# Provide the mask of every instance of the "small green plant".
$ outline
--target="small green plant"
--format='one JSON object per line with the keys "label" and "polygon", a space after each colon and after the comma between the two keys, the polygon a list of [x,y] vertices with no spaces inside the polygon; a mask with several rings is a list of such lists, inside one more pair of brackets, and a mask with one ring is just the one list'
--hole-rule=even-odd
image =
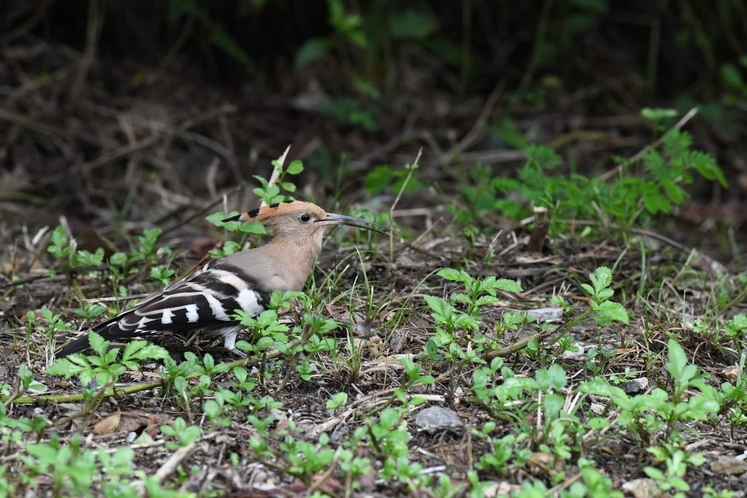
{"label": "small green plant", "polygon": [[342,408],[346,405],[348,398],[347,393],[343,392],[339,392],[334,395],[328,400],[326,404],[326,408],[333,410],[338,410]]}
{"label": "small green plant", "polygon": [[401,418],[401,414],[399,410],[392,408],[385,408],[379,415],[378,420],[370,419],[367,425],[358,429],[354,437],[368,442],[383,463],[383,467],[380,473],[385,479],[395,479],[402,483],[407,483],[411,480],[418,481],[422,470],[422,465],[410,461],[408,444],[410,437]]}
{"label": "small green plant", "polygon": [[[261,184],[252,191],[259,197],[264,204],[269,205],[293,199],[289,194],[296,192],[296,185],[287,179],[288,176],[294,176],[300,174],[303,170],[303,165],[301,161],[295,159],[286,168],[283,158],[271,162],[277,174],[277,181],[270,185],[269,181],[262,177],[255,174],[254,178]],[[262,235],[266,233],[265,226],[258,222],[224,221],[225,219],[238,215],[238,212],[227,213],[220,211],[207,216],[206,220],[229,233],[235,233],[239,235],[238,240],[227,240],[221,248],[212,249],[210,253],[213,258],[219,258],[240,251],[246,243],[250,235]]]}
{"label": "small green plant", "polygon": [[378,113],[375,107],[364,104],[360,101],[345,97],[341,97],[321,107],[321,111],[335,119],[338,124],[348,126],[359,127],[366,131],[375,131],[378,127],[376,119]]}
{"label": "small green plant", "polygon": [[496,428],[496,423],[492,421],[485,424],[480,432],[473,429],[473,434],[491,444],[491,451],[485,453],[476,464],[476,468],[481,469],[489,469],[501,475],[508,471],[509,465],[521,468],[525,466],[531,455],[531,450],[525,446],[529,436],[525,433],[520,433],[517,435],[511,434],[498,438],[494,438],[488,435]]}
{"label": "small green plant", "polygon": [[[517,293],[522,291],[520,285],[514,281],[492,277],[481,279],[475,279],[463,270],[443,269],[436,274],[449,281],[461,284],[466,292],[452,292],[447,300],[440,297],[428,295],[424,296],[436,326],[435,335],[425,344],[425,351],[431,358],[438,359],[460,360],[467,363],[474,362],[484,362],[481,358],[482,354],[500,348],[497,340],[485,334],[480,334],[480,311],[482,307],[499,302],[496,296],[499,291]],[[495,328],[499,333],[514,327],[525,319],[513,314],[505,314],[503,323]],[[464,307],[465,311],[459,310],[459,306]]]}
{"label": "small green plant", "polygon": [[169,248],[159,246],[158,239],[163,231],[159,228],[147,228],[143,230],[143,234],[135,237],[136,244],[129,259],[130,262],[142,262],[149,268],[157,266],[159,259],[159,253],[171,256],[172,252]]}
{"label": "small green plant", "polygon": [[396,67],[395,48],[416,42],[458,64],[462,63],[465,72],[469,61],[469,54],[443,37],[435,37],[439,25],[431,18],[429,10],[421,7],[399,4],[378,0],[359,5],[341,0],[327,0],[328,23],[334,33],[329,36],[311,38],[296,52],[295,65],[297,70],[331,53],[335,54],[355,90],[368,98],[378,98],[380,87],[386,84],[392,85],[397,79],[393,77]]}
{"label": "small green plant", "polygon": [[177,443],[167,442],[167,448],[173,451],[181,447],[187,446],[197,440],[201,436],[201,431],[199,427],[192,425],[188,425],[186,421],[180,417],[178,417],[174,420],[173,425],[163,425],[159,428],[164,435],[174,437],[177,441]]}
{"label": "small green plant", "polygon": [[660,462],[664,465],[664,470],[659,469],[658,467],[648,466],[643,469],[646,475],[655,481],[660,490],[665,492],[674,491],[673,497],[678,498],[683,498],[686,496],[685,492],[690,490],[690,485],[684,480],[687,470],[687,465],[699,466],[706,462],[705,456],[698,454],[691,454],[670,444],[665,443],[663,446],[648,447],[648,451]]}
{"label": "small green plant", "polygon": [[396,193],[401,192],[411,192],[419,190],[425,186],[415,177],[410,175],[410,171],[406,168],[393,168],[388,165],[378,165],[366,174],[365,181],[365,190],[371,195],[378,195],[385,192],[391,192]]}
{"label": "small green plant", "polygon": [[595,498],[623,498],[623,492],[613,490],[612,482],[610,478],[601,474],[593,465],[593,462],[581,457],[578,462],[579,471],[582,477],[582,481],[573,484],[563,498],[580,498],[584,497]]}
{"label": "small green plant", "polygon": [[56,360],[46,372],[51,375],[62,375],[67,378],[78,377],[82,384],[86,385],[95,380],[100,386],[114,384],[119,377],[128,369],[133,370],[139,370],[140,362],[148,360],[162,360],[169,357],[168,352],[163,348],[141,340],[129,342],[125,348],[121,358],[117,360],[120,351],[119,348],[108,349],[109,342],[96,332],[90,331],[89,340],[95,354],[87,356],[82,353],[76,353]]}
{"label": "small green plant", "polygon": [[75,309],[74,312],[85,320],[86,325],[89,325],[94,319],[98,317],[102,314],[107,311],[107,307],[99,304],[88,304],[86,303],[80,308]]}
{"label": "small green plant", "polygon": [[726,411],[733,433],[735,429],[740,429],[747,426],[747,374],[745,371],[745,363],[747,360],[747,353],[743,352],[737,365],[735,379],[733,382],[725,382],[721,384],[721,390],[718,392],[719,402],[724,413]]}
{"label": "small green plant", "polygon": [[[5,419],[5,408],[10,405],[13,401],[29,391],[40,393],[47,390],[46,386],[35,380],[34,374],[26,364],[21,364],[18,369],[15,383],[12,389],[10,385],[6,384],[0,384],[0,428],[4,425],[11,426],[16,426],[11,419]],[[25,431],[33,431],[41,434],[47,425],[45,419],[41,417],[37,417],[32,422],[27,424],[28,419],[20,419],[24,422],[19,427],[23,427]]]}
{"label": "small green plant", "polygon": [[64,227],[62,225],[58,225],[53,231],[50,240],[50,244],[46,251],[61,259],[71,258],[75,251],[75,246],[69,243]]}
{"label": "small green plant", "polygon": [[[527,159],[525,165],[519,169],[517,178],[495,177],[491,169],[478,164],[472,168],[473,182],[462,189],[465,205],[451,207],[460,222],[468,224],[490,212],[499,211],[514,219],[521,219],[531,214],[531,205],[547,207],[551,213],[553,232],[563,229],[563,220],[598,220],[603,227],[610,227],[612,223],[626,229],[637,223],[647,223],[652,217],[661,213],[670,213],[674,207],[683,203],[687,197],[685,186],[692,183],[695,173],[726,186],[726,179],[713,157],[702,151],[692,149],[692,138],[688,132],[672,129],[664,135],[659,146],[650,148],[634,162],[619,158],[619,174],[608,177],[589,177],[580,175],[558,176],[553,174],[564,161],[555,151],[543,146],[531,145],[526,148]],[[519,193],[524,198],[523,202],[505,197],[510,193]]]}
{"label": "small green plant", "polygon": [[106,395],[111,395],[118,379],[128,370],[139,370],[141,361],[152,360],[163,360],[169,357],[168,352],[163,348],[141,340],[133,341],[127,344],[119,360],[119,348],[108,349],[110,343],[100,335],[92,331],[89,334],[89,341],[95,354],[87,356],[82,353],[75,353],[63,358],[57,358],[47,370],[48,375],[61,375],[66,378],[77,377],[82,385],[90,386],[93,380],[101,387],[95,393],[92,387],[84,388],[84,398],[89,401],[83,412],[91,413],[98,408]]}
{"label": "small green plant", "polygon": [[27,332],[28,338],[35,326],[40,326],[46,339],[46,342],[50,349],[53,349],[54,341],[57,332],[65,330],[71,330],[75,328],[69,323],[65,321],[59,316],[46,307],[43,307],[41,311],[41,320],[39,324],[33,311],[27,312]]}
{"label": "small green plant", "polygon": [[135,452],[129,448],[119,448],[112,455],[100,450],[96,451],[85,449],[79,436],[74,435],[69,445],[62,445],[56,437],[48,442],[31,444],[26,447],[26,453],[17,456],[24,465],[24,473],[31,483],[35,481],[34,477],[43,475],[51,477],[51,488],[56,495],[94,496],[90,491],[94,481],[104,472],[110,482],[104,485],[111,493],[122,492],[129,487],[127,478],[133,474],[131,467]]}
{"label": "small green plant", "polygon": [[[668,342],[668,360],[666,368],[672,378],[672,389],[671,394],[658,387],[648,393],[630,397],[619,388],[611,386],[607,381],[598,377],[579,386],[579,391],[609,397],[611,402],[620,409],[618,425],[626,429],[644,446],[650,445],[654,434],[663,431],[660,437],[662,442],[674,444],[681,442],[680,424],[693,421],[706,421],[720,410],[719,398],[714,389],[705,382],[706,377],[700,373],[695,365],[688,363],[685,350],[671,338]],[[698,390],[701,395],[693,396],[686,396],[687,391]]]}
{"label": "small green plant", "polygon": [[[244,68],[250,74],[257,75],[259,71],[250,57],[237,41],[230,35],[228,31],[211,17],[208,11],[200,6],[196,0],[169,0],[169,21],[176,22],[186,18],[189,29],[183,36],[187,36],[196,22],[204,29],[210,43]],[[181,39],[179,43],[175,46],[162,63],[163,67],[170,62],[186,39]]]}
{"label": "small green plant", "polygon": [[641,115],[646,119],[654,123],[654,131],[658,132],[664,129],[664,122],[672,120],[677,117],[678,112],[674,109],[656,108],[650,108],[646,107],[641,110]]}
{"label": "small green plant", "polygon": [[614,290],[609,288],[612,282],[612,274],[610,269],[606,267],[599,267],[594,274],[590,274],[591,285],[587,284],[581,284],[582,289],[586,291],[591,297],[591,308],[595,322],[602,327],[606,326],[614,322],[619,322],[625,324],[629,324],[629,317],[627,312],[621,304],[609,300],[614,294]]}
{"label": "small green plant", "polygon": [[293,194],[296,190],[296,184],[284,180],[287,175],[293,176],[300,174],[304,169],[301,160],[293,160],[286,168],[280,160],[273,160],[272,164],[278,175],[277,181],[272,185],[263,177],[254,174],[255,179],[260,182],[261,186],[254,189],[253,191],[265,204],[270,205],[278,203],[287,200],[293,199],[281,193],[283,191]]}

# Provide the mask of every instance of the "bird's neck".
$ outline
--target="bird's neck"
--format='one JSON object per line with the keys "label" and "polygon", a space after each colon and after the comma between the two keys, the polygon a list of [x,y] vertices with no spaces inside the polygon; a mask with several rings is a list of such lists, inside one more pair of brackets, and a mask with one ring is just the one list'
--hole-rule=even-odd
{"label": "bird's neck", "polygon": [[300,290],[304,287],[313,267],[316,258],[321,248],[321,238],[315,241],[313,237],[308,237],[303,240],[275,236],[267,245],[268,250],[277,255],[282,255],[283,265],[286,269],[288,278],[292,280],[290,287],[296,290]]}

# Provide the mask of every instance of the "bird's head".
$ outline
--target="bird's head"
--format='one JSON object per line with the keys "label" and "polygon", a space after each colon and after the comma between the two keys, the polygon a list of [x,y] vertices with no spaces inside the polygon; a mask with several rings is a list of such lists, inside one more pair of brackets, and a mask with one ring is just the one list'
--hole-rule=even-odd
{"label": "bird's head", "polygon": [[313,242],[316,247],[320,247],[323,234],[325,228],[332,225],[347,225],[386,234],[386,227],[376,223],[360,218],[331,213],[312,203],[300,201],[287,201],[280,203],[261,207],[224,220],[225,221],[258,221],[272,228],[273,234],[273,239],[279,238],[286,242],[296,241],[300,244],[308,244]]}

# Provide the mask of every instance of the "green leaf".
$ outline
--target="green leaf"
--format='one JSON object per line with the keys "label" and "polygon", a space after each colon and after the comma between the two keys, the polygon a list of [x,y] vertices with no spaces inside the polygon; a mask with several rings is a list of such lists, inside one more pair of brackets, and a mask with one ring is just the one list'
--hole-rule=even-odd
{"label": "green leaf", "polygon": [[332,398],[327,401],[326,406],[329,409],[338,409],[343,407],[346,405],[348,398],[348,394],[344,392],[339,392],[332,396]]}
{"label": "green leaf", "polygon": [[586,426],[590,429],[598,431],[606,429],[611,427],[611,422],[603,417],[592,417],[586,421]]}
{"label": "green leaf", "polygon": [[682,130],[672,129],[664,137],[662,147],[665,156],[673,159],[679,156],[683,153],[689,150],[692,145],[692,137],[690,133]]}
{"label": "green leaf", "polygon": [[381,93],[374,83],[373,83],[368,79],[354,72],[352,72],[349,77],[350,77],[355,88],[359,93],[371,99],[377,100],[381,97]]}
{"label": "green leaf", "polygon": [[61,248],[67,245],[67,237],[63,225],[58,225],[53,231],[51,236],[51,240],[52,244],[56,246]]}
{"label": "green leaf", "polygon": [[590,275],[590,279],[594,285],[595,294],[597,294],[602,290],[609,286],[612,280],[611,271],[608,267],[603,266],[598,268],[597,268],[595,273]]}
{"label": "green leaf", "polygon": [[594,296],[595,294],[594,290],[592,286],[588,284],[580,284],[581,288],[589,294],[589,295]]}
{"label": "green leaf", "polygon": [[666,365],[667,369],[674,379],[680,379],[684,374],[685,368],[687,364],[687,356],[684,349],[677,342],[670,338],[668,341],[668,355],[669,361]]}
{"label": "green leaf", "polygon": [[492,131],[510,147],[516,149],[522,150],[527,148],[532,144],[530,142],[516,125],[514,121],[508,118],[504,118],[498,126],[492,128]]}
{"label": "green leaf", "polygon": [[462,270],[457,270],[449,268],[443,268],[436,274],[439,276],[447,280],[462,283],[466,285],[470,285],[473,281],[473,278],[468,274]]}
{"label": "green leaf", "polygon": [[657,151],[652,149],[646,152],[642,157],[642,161],[646,168],[658,179],[664,177],[669,171],[669,169],[663,158]]}
{"label": "green leaf", "polygon": [[578,388],[579,392],[597,395],[607,397],[613,400],[616,404],[622,408],[627,408],[629,401],[627,394],[621,389],[611,385],[605,379],[596,376],[593,380],[587,381],[581,383]]}
{"label": "green leaf", "polygon": [[615,321],[625,324],[629,324],[629,317],[626,309],[619,303],[609,301],[605,301],[600,303],[593,303],[592,308],[595,312],[593,319],[601,326],[606,326]]}
{"label": "green leaf", "polygon": [[565,398],[561,396],[554,394],[548,394],[542,398],[542,405],[547,415],[548,420],[556,419],[559,415],[563,407],[565,402]]}
{"label": "green leaf", "polygon": [[393,38],[397,39],[420,40],[425,38],[434,31],[435,25],[425,11],[416,10],[411,9],[401,12],[395,13],[391,16],[389,21],[390,27],[390,32]]}
{"label": "green leaf", "polygon": [[239,231],[243,233],[262,235],[267,233],[267,232],[263,224],[259,222],[254,221],[252,222],[247,222],[240,224]]}
{"label": "green leaf", "polygon": [[143,340],[136,340],[128,343],[125,348],[122,359],[124,361],[136,360],[140,361],[147,360],[163,360],[170,357],[169,352],[161,346],[155,345]]}
{"label": "green leaf", "polygon": [[675,109],[655,108],[650,108],[646,107],[641,110],[641,115],[646,119],[653,121],[659,121],[666,118],[672,118],[677,117],[678,113]]}
{"label": "green leaf", "polygon": [[688,151],[676,160],[675,163],[681,162],[686,167],[690,167],[695,169],[705,178],[711,180],[718,180],[723,187],[728,187],[728,182],[722,171],[712,156],[702,151]]}
{"label": "green leaf", "polygon": [[219,416],[221,412],[221,409],[217,402],[213,400],[207,400],[204,404],[203,409],[208,418],[212,420]]}
{"label": "green leaf", "polygon": [[92,330],[89,334],[89,341],[91,348],[95,351],[97,355],[101,357],[105,357],[109,342],[105,340],[102,336]]}
{"label": "green leaf", "polygon": [[301,173],[304,169],[303,164],[301,160],[293,160],[288,166],[286,170],[286,173],[292,175],[297,175]]}
{"label": "green leaf", "polygon": [[554,390],[558,391],[565,387],[567,382],[566,371],[558,364],[554,364],[547,370],[548,374],[548,385],[554,389]]}
{"label": "green leaf", "polygon": [[661,180],[661,184],[668,198],[676,205],[682,204],[687,196],[687,192],[673,181],[668,179]]}
{"label": "green leaf", "polygon": [[296,53],[294,65],[297,70],[308,64],[313,62],[319,59],[328,53],[331,46],[331,40],[325,37],[319,37],[308,39]]}
{"label": "green leaf", "polygon": [[47,368],[46,373],[49,375],[60,375],[69,378],[81,371],[82,366],[73,362],[73,355],[67,356],[69,357],[57,359]]}
{"label": "green leaf", "polygon": [[296,185],[290,182],[282,182],[281,184],[281,188],[286,191],[292,193],[296,191]]}
{"label": "green leaf", "polygon": [[479,298],[474,302],[475,306],[482,307],[491,304],[495,304],[499,302],[498,298],[491,295],[484,295]]}
{"label": "green leaf", "polygon": [[497,279],[493,287],[494,289],[499,290],[506,292],[517,293],[517,294],[523,292],[521,285],[517,282],[513,280],[505,279]]}
{"label": "green leaf", "polygon": [[733,91],[744,92],[747,86],[740,72],[734,64],[726,63],[721,66],[720,72],[723,82]]}
{"label": "green leaf", "polygon": [[126,253],[120,252],[115,252],[109,259],[110,265],[117,266],[121,267],[127,264],[128,257]]}

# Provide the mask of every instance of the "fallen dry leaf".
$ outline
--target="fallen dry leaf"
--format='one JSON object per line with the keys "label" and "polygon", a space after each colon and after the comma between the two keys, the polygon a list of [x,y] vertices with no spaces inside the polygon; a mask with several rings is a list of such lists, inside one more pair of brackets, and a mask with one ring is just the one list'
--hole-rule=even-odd
{"label": "fallen dry leaf", "polygon": [[95,425],[93,429],[93,432],[98,435],[106,435],[111,434],[115,432],[119,426],[120,422],[120,418],[121,412],[117,411],[117,412],[110,415]]}

